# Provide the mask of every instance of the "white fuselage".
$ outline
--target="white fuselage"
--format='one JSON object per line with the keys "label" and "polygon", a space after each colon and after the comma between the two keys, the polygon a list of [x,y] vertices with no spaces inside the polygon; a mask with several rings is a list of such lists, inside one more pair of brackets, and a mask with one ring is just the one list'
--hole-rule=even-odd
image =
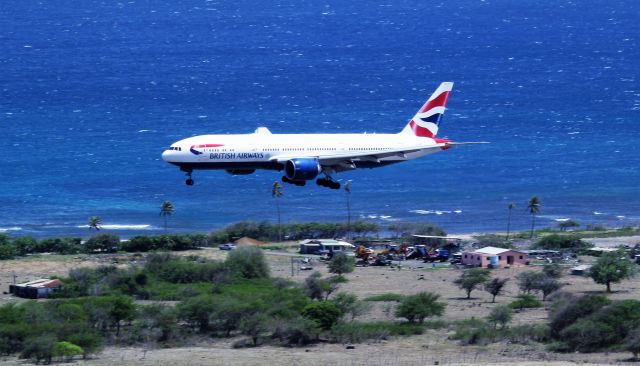
{"label": "white fuselage", "polygon": [[332,170],[337,171],[347,170],[359,167],[376,167],[417,158],[444,149],[442,142],[433,139],[405,134],[272,134],[265,130],[258,129],[256,133],[231,135],[201,135],[178,141],[162,154],[162,158],[169,163],[180,166],[183,170],[204,169],[224,169],[229,170],[270,169],[279,170],[283,168],[282,161],[295,158],[310,158],[322,161],[335,159],[337,165],[342,159],[356,165]]}

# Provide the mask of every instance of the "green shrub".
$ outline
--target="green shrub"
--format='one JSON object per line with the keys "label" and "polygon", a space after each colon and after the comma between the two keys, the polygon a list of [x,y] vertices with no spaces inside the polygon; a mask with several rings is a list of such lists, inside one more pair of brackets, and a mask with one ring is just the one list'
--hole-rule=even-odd
{"label": "green shrub", "polygon": [[80,347],[72,343],[65,341],[55,343],[53,352],[54,356],[64,358],[68,363],[72,360],[74,356],[80,355],[84,353],[84,350]]}
{"label": "green shrub", "polygon": [[230,252],[225,262],[225,264],[229,270],[237,276],[247,279],[269,278],[269,267],[265,260],[263,252],[259,249],[255,247],[242,247]]}
{"label": "green shrub", "polygon": [[612,302],[604,296],[598,295],[589,295],[578,298],[570,294],[561,293],[553,300],[549,313],[551,334],[555,335],[559,335],[562,330],[574,323],[578,320],[587,317]]}
{"label": "green shrub", "polygon": [[12,259],[18,254],[13,244],[9,243],[5,243],[7,244],[0,244],[0,260],[7,260]]}
{"label": "green shrub", "polygon": [[515,326],[510,328],[506,334],[507,338],[512,342],[522,344],[526,344],[531,341],[538,342],[548,342],[551,338],[550,329],[548,325],[544,324],[525,324],[523,325]]}
{"label": "green shrub", "polygon": [[443,314],[446,304],[438,301],[440,295],[426,292],[421,292],[415,295],[405,296],[397,307],[395,313],[396,317],[402,317],[407,319],[409,323],[413,323],[417,321],[418,323],[422,324],[425,318],[430,317],[435,315],[439,316]]}
{"label": "green shrub", "polygon": [[329,330],[335,324],[336,324],[341,315],[340,311],[336,305],[328,301],[321,301],[308,304],[302,311],[302,315],[307,318],[316,322],[319,327],[324,330]]}
{"label": "green shrub", "polygon": [[320,330],[316,322],[312,320],[300,317],[295,317],[291,318],[276,319],[278,320],[274,322],[274,328],[273,337],[279,339],[280,341],[289,345],[303,346],[311,343],[318,339],[320,332]]}
{"label": "green shrub", "polygon": [[383,294],[382,294],[370,296],[364,299],[364,301],[380,301],[387,302],[385,301],[394,302],[400,302],[404,297],[404,295],[393,293],[385,293]]}
{"label": "green shrub", "polygon": [[456,324],[453,339],[460,340],[461,344],[466,345],[485,345],[491,342],[495,337],[496,332],[488,323],[478,319],[473,318],[461,321]]}
{"label": "green shrub", "polygon": [[19,357],[27,359],[35,360],[36,363],[43,361],[48,364],[54,355],[54,350],[56,343],[56,338],[52,335],[43,335],[27,338],[25,341],[24,347]]}
{"label": "green shrub", "polygon": [[524,293],[517,295],[518,299],[510,303],[509,306],[514,309],[519,309],[521,310],[527,308],[537,308],[543,306],[542,302],[538,300],[531,294]]}
{"label": "green shrub", "polygon": [[405,323],[381,322],[371,322],[365,323],[361,322],[341,323],[335,325],[331,330],[329,337],[330,341],[338,343],[357,343],[369,340],[379,341],[388,339],[391,336],[403,336],[423,334],[424,330],[424,326],[416,324]]}
{"label": "green shrub", "polygon": [[120,250],[120,236],[113,234],[99,234],[92,237],[84,243],[85,251],[88,253],[100,252],[103,253],[114,253]]}
{"label": "green shrub", "polygon": [[579,251],[587,249],[594,245],[581,240],[578,236],[572,235],[567,235],[551,234],[543,237],[531,246],[531,249],[565,250]]}

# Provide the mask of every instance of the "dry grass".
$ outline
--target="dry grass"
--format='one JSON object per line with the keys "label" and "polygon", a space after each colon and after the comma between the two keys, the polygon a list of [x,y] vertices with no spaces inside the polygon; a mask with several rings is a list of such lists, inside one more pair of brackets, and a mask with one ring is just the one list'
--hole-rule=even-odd
{"label": "dry grass", "polygon": [[[631,354],[557,354],[545,352],[539,345],[518,345],[498,343],[485,347],[460,346],[448,339],[447,331],[431,331],[422,335],[395,339],[378,343],[357,344],[351,351],[339,344],[321,344],[305,348],[290,348],[266,346],[253,349],[232,349],[232,340],[217,341],[195,347],[146,350],[142,348],[109,348],[92,360],[74,362],[83,365],[273,365],[433,365],[476,364],[533,365],[606,364],[632,364],[625,361]],[[515,276],[523,271],[540,269],[536,267],[501,269],[492,271],[495,277],[509,278],[505,295],[497,297],[497,304],[491,304],[491,296],[482,289],[474,290],[471,301],[464,299],[465,293],[452,283],[460,274],[461,270],[432,268],[427,264],[419,264],[420,268],[405,266],[401,269],[385,267],[360,267],[353,273],[347,275],[349,282],[343,285],[340,290],[354,293],[361,298],[386,293],[412,294],[422,291],[437,292],[448,305],[444,317],[449,320],[465,319],[471,317],[484,318],[494,305],[512,302],[518,292]],[[123,266],[137,263],[139,257],[128,254],[112,256],[40,256],[0,262],[0,286],[5,292],[15,273],[19,282],[47,276],[65,276],[71,268],[116,264]],[[311,271],[296,271],[291,277],[291,258],[300,256],[289,252],[266,252],[273,276],[287,278],[301,282]],[[579,294],[603,292],[604,286],[595,284],[591,279],[566,275],[561,280],[565,285],[564,290]],[[629,280],[613,286],[615,293],[609,296],[614,299],[639,298],[640,288],[637,281]],[[546,320],[546,309],[531,309],[519,313],[513,318],[516,325]],[[180,255],[196,255],[219,260],[224,259],[228,253],[215,249],[181,252]],[[388,319],[384,311],[385,303],[376,303],[366,319]],[[13,358],[0,358],[1,365],[25,365],[24,361]],[[326,265],[315,261],[314,269],[326,274]],[[19,301],[5,294],[0,299],[0,304]]]}

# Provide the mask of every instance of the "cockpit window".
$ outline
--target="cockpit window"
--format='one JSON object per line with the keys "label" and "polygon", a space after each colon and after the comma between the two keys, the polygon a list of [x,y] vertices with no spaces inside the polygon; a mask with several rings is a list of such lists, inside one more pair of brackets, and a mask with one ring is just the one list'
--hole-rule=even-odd
{"label": "cockpit window", "polygon": [[169,150],[182,151],[181,147],[173,147],[173,146],[169,148]]}

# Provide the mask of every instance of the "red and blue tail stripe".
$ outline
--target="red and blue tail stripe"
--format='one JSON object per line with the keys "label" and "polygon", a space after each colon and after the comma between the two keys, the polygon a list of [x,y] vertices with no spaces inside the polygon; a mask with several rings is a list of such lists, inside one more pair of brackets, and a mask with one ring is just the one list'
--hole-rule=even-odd
{"label": "red and blue tail stripe", "polygon": [[453,82],[443,82],[436,90],[422,107],[410,121],[403,131],[411,131],[415,135],[421,137],[427,137],[431,138],[435,137],[438,131],[438,127],[442,119],[449,96],[453,86]]}

